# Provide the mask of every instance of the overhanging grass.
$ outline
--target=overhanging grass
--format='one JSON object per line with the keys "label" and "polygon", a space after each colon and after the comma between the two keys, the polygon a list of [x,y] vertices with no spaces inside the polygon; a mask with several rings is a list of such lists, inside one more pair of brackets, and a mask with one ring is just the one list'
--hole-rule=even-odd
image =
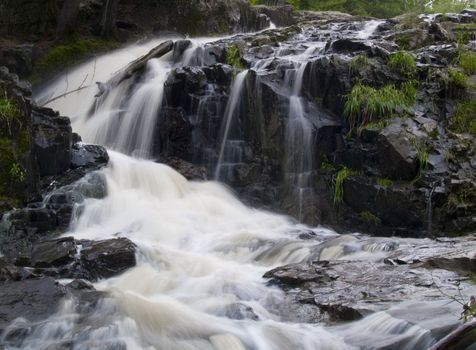
{"label": "overhanging grass", "polygon": [[350,93],[346,95],[346,100],[344,108],[344,115],[349,119],[350,130],[358,130],[362,125],[366,125],[379,119],[391,117],[393,113],[400,109],[410,108],[415,103],[417,90],[415,81],[409,81],[404,83],[398,88],[393,85],[387,85],[378,89],[364,85],[360,81],[355,85]]}

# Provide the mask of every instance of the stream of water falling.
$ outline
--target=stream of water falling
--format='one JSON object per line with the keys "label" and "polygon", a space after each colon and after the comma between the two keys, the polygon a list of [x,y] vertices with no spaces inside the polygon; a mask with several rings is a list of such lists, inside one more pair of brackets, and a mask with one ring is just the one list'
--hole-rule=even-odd
{"label": "stream of water falling", "polygon": [[[95,283],[97,289],[109,292],[111,296],[99,304],[94,314],[85,320],[74,313],[71,300],[66,300],[57,314],[40,326],[24,341],[24,349],[52,349],[67,341],[76,349],[245,350],[338,350],[372,348],[372,343],[392,337],[411,340],[402,343],[402,349],[424,349],[434,340],[427,328],[405,320],[397,313],[416,306],[410,303],[385,312],[380,312],[357,322],[331,327],[293,322],[286,319],[284,307],[285,294],[277,288],[267,285],[261,275],[275,267],[317,258],[311,254],[317,244],[337,235],[334,231],[300,225],[285,217],[246,207],[228,189],[216,182],[191,182],[167,166],[110,150],[110,164],[101,172],[106,176],[108,195],[103,199],[88,199],[73,221],[69,235],[87,239],[102,239],[121,236],[130,238],[138,246],[137,265],[120,276]],[[108,94],[98,107],[94,97],[96,89],[90,88],[49,104],[63,114],[72,116],[73,127],[86,141],[100,143],[122,152],[147,154],[147,144],[127,133],[127,128],[147,140],[152,120],[146,115],[156,113],[161,104],[150,100],[160,98],[163,83],[171,67],[170,56],[149,63],[145,79],[139,84],[120,87]],[[82,82],[85,77],[91,87],[95,80],[106,81],[118,70],[160,42],[154,41],[103,56],[70,72],[66,84],[64,78],[58,80],[37,97],[44,100]],[[300,142],[304,148],[309,144],[309,126],[303,112],[300,87],[305,64],[298,64],[290,101],[290,122],[288,134],[290,144]],[[228,131],[247,71],[236,75],[228,105],[219,159],[223,162]],[[337,244],[320,253],[324,259],[352,258]],[[302,175],[313,163],[303,156],[297,156],[293,171]],[[316,235],[314,240],[298,240],[299,233],[312,231]],[[370,260],[382,253],[383,247],[365,253]],[[141,117],[141,122],[127,119]],[[114,118],[121,120],[118,127]],[[443,304],[435,307],[443,310]]]}
{"label": "stream of water falling", "polygon": [[216,166],[214,180],[220,180],[223,174],[226,179],[230,177],[229,171],[232,171],[234,165],[242,161],[240,145],[240,140],[229,140],[230,128],[233,122],[239,118],[239,104],[241,100],[241,96],[244,88],[244,83],[249,70],[244,70],[237,74],[231,86],[229,97],[225,110],[224,120],[223,120],[221,137],[220,138],[221,144],[219,149],[217,165]]}

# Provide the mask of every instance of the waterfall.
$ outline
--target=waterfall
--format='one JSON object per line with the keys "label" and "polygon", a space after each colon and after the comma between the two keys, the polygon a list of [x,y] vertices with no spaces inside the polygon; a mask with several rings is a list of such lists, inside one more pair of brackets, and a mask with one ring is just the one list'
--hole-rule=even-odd
{"label": "waterfall", "polygon": [[313,126],[306,115],[304,103],[301,93],[303,77],[307,63],[297,63],[298,66],[294,72],[294,81],[292,85],[292,93],[289,99],[289,112],[286,131],[286,165],[285,165],[287,181],[292,187],[293,194],[297,194],[298,212],[298,219],[302,221],[303,215],[303,202],[305,191],[310,187],[309,184],[311,173],[314,168],[314,158],[315,154],[314,147],[314,143]]}
{"label": "waterfall", "polygon": [[365,23],[362,29],[358,32],[357,33],[356,38],[361,39],[369,39],[378,27],[380,25],[386,21],[380,20],[370,20],[372,21],[365,22]]}
{"label": "waterfall", "polygon": [[[110,164],[100,171],[107,183],[107,197],[100,199],[87,199],[72,221],[71,230],[65,234],[80,239],[130,238],[137,247],[137,265],[119,276],[94,283],[95,288],[107,293],[88,317],[75,314],[74,299],[65,299],[59,311],[48,320],[34,325],[22,345],[22,349],[48,349],[74,345],[74,349],[269,350],[322,350],[373,349],[378,343],[384,347],[394,341],[404,349],[424,349],[435,341],[432,331],[448,320],[448,305],[428,302],[422,307],[418,303],[402,304],[396,299],[396,306],[357,321],[333,326],[300,323],[290,319],[289,298],[297,297],[292,291],[287,295],[262,278],[264,273],[278,266],[319,260],[376,261],[381,264],[391,245],[387,242],[360,242],[361,238],[353,235],[339,235],[331,230],[303,226],[287,217],[247,207],[225,186],[215,181],[199,182],[189,181],[170,167],[147,160],[162,101],[163,86],[173,66],[170,55],[150,61],[141,79],[125,82],[102,97],[96,98],[95,81],[107,82],[115,73],[159,43],[162,39],[116,51],[81,65],[36,94],[37,100],[44,101],[83,84],[89,87],[47,104],[72,117],[73,127],[88,142],[97,142],[109,147]],[[292,68],[287,70],[283,89],[288,93],[289,103],[285,143],[285,177],[299,203],[299,217],[303,217],[303,206],[314,166],[314,126],[308,114],[308,102],[301,94],[307,59],[326,43],[316,42],[301,50],[302,54],[285,53],[279,47],[274,54],[292,62]],[[224,168],[240,162],[245,147],[239,137],[239,108],[247,74],[247,69],[236,75],[231,87],[223,116],[219,150],[208,150],[217,159],[214,178],[222,180]],[[201,45],[192,45],[177,64],[203,64]],[[197,115],[187,117],[198,128],[207,112],[206,106],[217,102],[204,95],[199,98]],[[407,319],[413,310],[425,310],[433,319]],[[257,74],[273,61],[266,59],[255,65]],[[306,307],[314,307],[311,294],[306,295]],[[373,31],[368,23],[362,37]],[[193,143],[198,142],[200,135],[192,133]],[[307,234],[313,239],[300,239]]]}
{"label": "waterfall", "polygon": [[219,181],[223,167],[227,167],[227,173],[232,170],[232,167],[238,162],[242,161],[241,156],[242,148],[239,140],[230,140],[229,137],[231,126],[234,120],[239,118],[239,106],[244,86],[245,79],[248,72],[248,70],[244,70],[236,75],[231,87],[223,122],[222,127],[223,131],[220,139],[221,141],[214,178]]}

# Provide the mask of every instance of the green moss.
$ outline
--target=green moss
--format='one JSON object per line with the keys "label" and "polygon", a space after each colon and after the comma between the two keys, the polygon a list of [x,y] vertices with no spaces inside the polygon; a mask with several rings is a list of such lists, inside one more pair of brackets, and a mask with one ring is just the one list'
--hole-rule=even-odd
{"label": "green moss", "polygon": [[379,226],[381,223],[381,219],[372,213],[368,211],[364,211],[359,214],[359,218],[364,222],[370,225],[375,226]]}
{"label": "green moss", "polygon": [[357,132],[357,134],[360,136],[362,134],[363,130],[370,129],[382,129],[390,125],[390,121],[386,119],[382,119],[374,121],[365,124],[358,127]]}
{"label": "green moss", "polygon": [[377,89],[369,86],[363,85],[360,81],[355,85],[350,93],[346,95],[346,100],[344,108],[344,116],[348,117],[350,130],[357,130],[361,127],[382,118],[386,118],[390,117],[399,109],[405,109],[410,107],[415,103],[417,91],[416,82],[409,81],[404,83],[398,88],[393,85],[388,85]]}
{"label": "green moss", "polygon": [[118,47],[118,42],[92,38],[85,38],[71,37],[70,39],[60,42],[51,49],[42,57],[36,66],[33,76],[37,78],[42,75],[50,73],[54,71],[60,70],[77,63],[96,53],[107,51]]}
{"label": "green moss", "polygon": [[344,195],[344,191],[343,186],[344,182],[349,176],[354,175],[357,173],[355,170],[350,169],[346,167],[344,167],[336,173],[333,178],[333,187],[334,205],[340,204],[343,200]]}
{"label": "green moss", "polygon": [[407,78],[413,77],[417,71],[416,63],[413,55],[403,51],[399,51],[399,52],[391,54],[388,59],[388,65],[390,69],[394,72]]}
{"label": "green moss", "polygon": [[241,69],[243,68],[243,64],[241,60],[240,51],[237,45],[231,44],[233,45],[227,45],[226,50],[226,63],[236,69]]}
{"label": "green moss", "polygon": [[467,101],[460,101],[457,106],[454,115],[450,118],[449,123],[449,127],[453,132],[460,133],[468,133],[476,136],[476,100],[473,100]]}
{"label": "green moss", "polygon": [[448,74],[444,79],[445,89],[447,96],[454,98],[459,98],[464,96],[468,87],[469,87],[468,76],[463,72],[455,68],[451,67],[447,70]]}

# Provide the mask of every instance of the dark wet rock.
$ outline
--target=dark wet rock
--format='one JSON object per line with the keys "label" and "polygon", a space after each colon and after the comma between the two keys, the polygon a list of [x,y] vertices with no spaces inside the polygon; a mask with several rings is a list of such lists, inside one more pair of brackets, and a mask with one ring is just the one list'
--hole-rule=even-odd
{"label": "dark wet rock", "polygon": [[105,148],[101,146],[97,145],[74,144],[72,148],[71,157],[71,168],[87,167],[92,170],[95,167],[99,168],[101,166],[108,163],[109,157]]}
{"label": "dark wet rock", "polygon": [[[309,304],[319,307],[319,320],[332,322],[357,320],[370,314],[384,310],[398,302],[408,300],[446,300],[447,295],[453,295],[455,286],[451,283],[462,278],[447,269],[466,273],[475,267],[458,258],[473,256],[476,245],[474,238],[465,238],[438,242],[427,240],[360,239],[359,237],[344,239],[346,235],[336,239],[318,245],[316,249],[321,251],[314,256],[322,254],[324,245],[328,248],[327,256],[332,251],[338,261],[310,262],[288,265],[271,270],[263,276],[287,291],[289,297],[298,309],[298,304]],[[357,257],[365,251],[382,252],[382,259],[371,261]],[[437,334],[439,339],[453,327],[453,323]],[[450,251],[454,254],[453,264],[448,264]],[[469,288],[468,284],[459,282],[462,290]],[[401,315],[402,319],[407,319],[411,315]],[[448,256],[448,260],[439,260]],[[435,329],[435,335],[439,331]]]}
{"label": "dark wet rock", "polygon": [[279,6],[256,6],[256,8],[259,12],[264,14],[268,16],[273,23],[278,26],[288,26],[296,23],[293,7],[290,5],[284,5]]}
{"label": "dark wet rock", "polygon": [[42,278],[40,279],[29,279],[21,281],[1,282],[0,295],[0,331],[2,331],[14,320],[18,318],[23,318],[33,322],[45,319],[56,311],[62,298],[66,295],[66,289],[50,278]]}
{"label": "dark wet rock", "polygon": [[28,271],[20,267],[11,264],[2,258],[0,258],[0,283],[13,281],[17,281],[25,279],[31,275],[32,274]]}
{"label": "dark wet rock", "polygon": [[263,277],[270,279],[270,283],[293,287],[302,285],[310,282],[321,283],[329,282],[331,280],[336,277],[328,274],[325,270],[321,269],[321,265],[326,267],[327,263],[322,263],[316,267],[312,265],[295,264],[277,268],[266,273]]}
{"label": "dark wet rock", "polygon": [[187,162],[179,158],[175,157],[168,157],[165,159],[163,159],[163,162],[173,168],[186,178],[189,180],[207,180],[208,176],[207,175],[207,170],[205,167],[196,165],[192,163]]}
{"label": "dark wet rock", "polygon": [[191,41],[189,40],[178,40],[174,42],[173,57],[173,61],[175,62],[179,62],[182,57],[182,56],[186,50],[190,47],[191,43]]}
{"label": "dark wet rock", "polygon": [[57,175],[62,173],[69,169],[71,162],[72,130],[69,118],[60,116],[54,111],[44,108],[33,109],[33,118],[34,134],[35,152],[38,160],[39,172],[40,176],[51,175]]}
{"label": "dark wet rock", "polygon": [[25,264],[27,266],[42,268],[58,267],[63,265],[67,265],[73,262],[77,253],[75,241],[72,237],[66,237],[66,238],[36,243],[32,249],[30,261]]}
{"label": "dark wet rock", "polygon": [[[33,243],[29,246],[23,247],[22,251],[15,254],[11,252],[10,257],[15,260],[15,265],[29,268],[33,268],[36,274],[51,276],[57,278],[80,278],[95,281],[101,278],[107,278],[120,273],[131,267],[135,266],[136,262],[135,255],[135,245],[129,240],[125,238],[110,239],[101,241],[78,241],[71,237],[53,239],[44,239]],[[15,270],[11,265],[5,265],[5,277],[11,272],[15,276],[24,276],[24,270]]]}
{"label": "dark wet rock", "polygon": [[0,51],[0,66],[5,66],[12,72],[17,74],[23,78],[28,76],[32,73],[33,65],[33,44],[25,44],[9,48],[6,48]]}
{"label": "dark wet rock", "polygon": [[418,169],[418,155],[417,151],[412,143],[411,135],[403,129],[397,125],[392,125],[382,130],[377,139],[377,146],[379,150],[380,168],[384,177],[395,179],[412,180],[417,175]]}
{"label": "dark wet rock", "polygon": [[82,247],[80,255],[81,266],[86,270],[92,281],[99,278],[107,278],[122,272],[136,264],[135,251],[135,245],[129,240],[125,238],[118,238],[101,241],[91,242],[81,242]]}

